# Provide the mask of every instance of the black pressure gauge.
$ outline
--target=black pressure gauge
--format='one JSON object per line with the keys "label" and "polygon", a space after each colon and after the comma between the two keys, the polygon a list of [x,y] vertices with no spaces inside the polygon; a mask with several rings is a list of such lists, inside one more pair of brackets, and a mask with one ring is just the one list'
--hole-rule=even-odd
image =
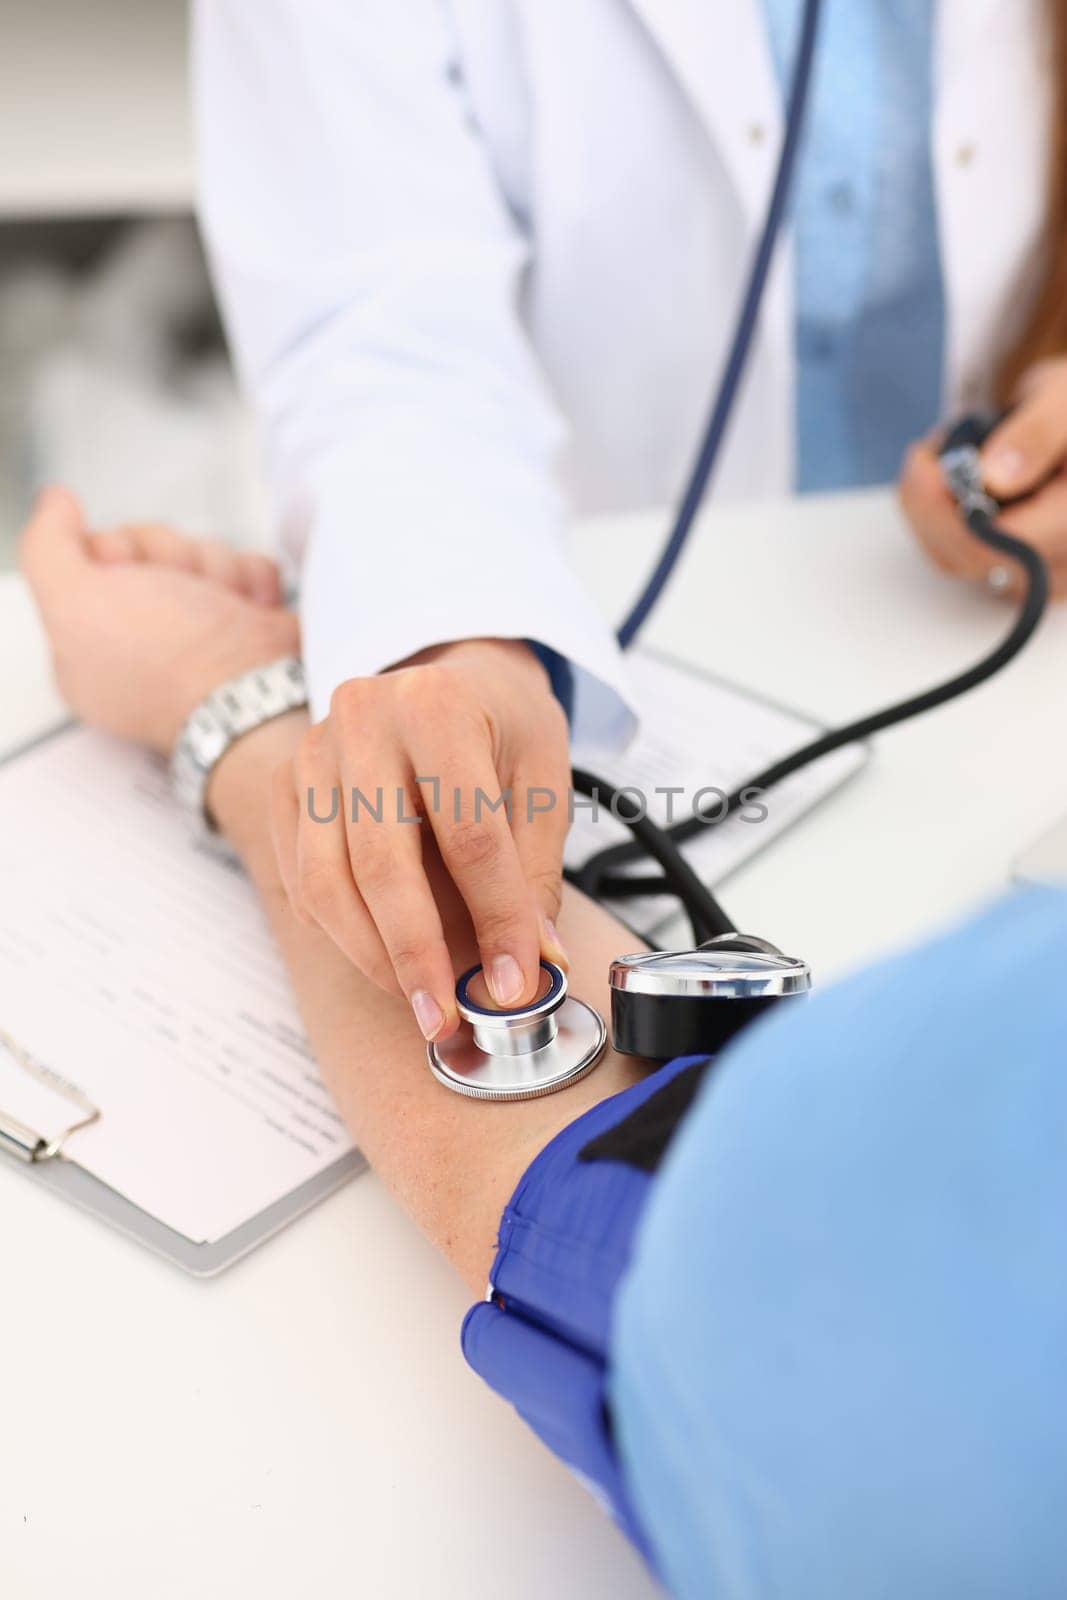
{"label": "black pressure gauge", "polygon": [[727,934],[686,952],[645,952],[618,958],[610,968],[612,1043],[618,1052],[661,1061],[684,1055],[715,1054],[751,1020],[783,1001],[806,996],[811,987],[810,967],[804,961],[786,956],[765,941],[750,936]]}

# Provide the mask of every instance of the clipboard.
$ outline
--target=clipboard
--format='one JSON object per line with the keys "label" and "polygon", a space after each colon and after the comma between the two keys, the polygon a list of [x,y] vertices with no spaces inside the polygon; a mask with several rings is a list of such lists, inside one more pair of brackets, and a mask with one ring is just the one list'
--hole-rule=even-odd
{"label": "clipboard", "polygon": [[[684,819],[697,793],[725,795],[760,770],[828,730],[824,724],[806,712],[662,650],[642,646],[629,654],[631,685],[644,718],[641,732],[623,754],[576,748],[574,763],[643,795],[648,815],[663,828]],[[865,768],[871,755],[867,741],[855,741],[824,757],[767,793],[760,826],[751,826],[738,815],[685,841],[682,853],[704,882],[716,890]],[[566,866],[579,869],[595,851],[629,841],[628,829],[602,810],[594,822],[587,809],[574,817],[566,848]],[[611,911],[640,936],[658,940],[681,912],[670,894],[613,898]],[[647,862],[639,861],[621,872],[646,873]]]}
{"label": "clipboard", "polygon": [[[0,1046],[6,1059],[71,1108],[69,1118],[59,1130],[42,1131],[16,1116],[0,1102],[0,1163],[14,1165],[39,1187],[46,1189],[193,1276],[207,1278],[218,1275],[366,1169],[366,1160],[357,1149],[348,1149],[335,1161],[218,1238],[200,1243],[171,1227],[77,1163],[77,1136],[107,1117],[107,1105],[99,1104],[41,1059],[3,1027],[0,1018]],[[18,759],[80,727],[67,719],[0,756],[0,774]]]}
{"label": "clipboard", "polygon": [[153,1217],[82,1168],[66,1153],[69,1139],[105,1115],[82,1092],[29,1054],[9,1033],[0,1028],[0,1043],[23,1070],[71,1103],[71,1120],[58,1134],[49,1137],[0,1110],[0,1160],[18,1162],[39,1186],[53,1192],[196,1277],[207,1278],[219,1274],[341,1187],[367,1167],[359,1150],[349,1151],[335,1163],[218,1240],[197,1244]]}
{"label": "clipboard", "polygon": [[349,1152],[332,1166],[221,1239],[198,1245],[155,1219],[67,1159],[31,1163],[27,1168],[34,1181],[195,1277],[207,1279],[218,1275],[346,1184],[366,1168],[366,1161],[358,1151]]}

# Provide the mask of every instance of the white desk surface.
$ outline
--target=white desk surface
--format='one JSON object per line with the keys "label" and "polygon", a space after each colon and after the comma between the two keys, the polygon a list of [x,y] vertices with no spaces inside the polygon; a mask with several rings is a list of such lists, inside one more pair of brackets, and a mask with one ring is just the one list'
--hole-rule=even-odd
{"label": "white desk surface", "polygon": [[[289,1600],[298,1595],[537,1600],[549,1595],[636,1600],[656,1593],[628,1547],[558,1464],[463,1366],[456,1336],[468,1297],[371,1176],[361,1178],[216,1282],[196,1283],[23,1179],[12,1165],[0,1170],[2,1433],[0,1456],[0,1590],[12,1600],[233,1600]],[[1067,807],[1067,742],[1062,704],[1067,655],[1067,609],[1053,616],[1021,661],[972,697],[881,739],[865,773],[734,879],[726,900],[737,921],[812,959],[820,978],[934,926],[1004,886],[1013,856]],[[889,497],[879,493],[715,511],[707,520],[648,637],[656,643],[831,721],[863,711],[950,674],[981,653],[1006,626],[1007,612],[988,596],[930,572],[908,542]],[[0,743],[12,744],[55,715],[36,629],[17,578],[0,579]],[[579,534],[579,564],[607,601],[620,610],[661,530],[661,519],[630,517],[593,523]]]}

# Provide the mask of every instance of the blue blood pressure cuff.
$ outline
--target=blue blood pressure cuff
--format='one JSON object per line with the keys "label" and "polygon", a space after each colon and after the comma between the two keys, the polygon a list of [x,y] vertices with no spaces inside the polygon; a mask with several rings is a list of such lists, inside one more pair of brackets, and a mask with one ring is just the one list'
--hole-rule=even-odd
{"label": "blue blood pressure cuff", "polygon": [[633,1508],[613,1440],[606,1390],[615,1295],[630,1261],[635,1233],[661,1158],[691,1103],[709,1064],[707,1058],[683,1058],[670,1062],[638,1084],[592,1108],[556,1136],[528,1167],[503,1214],[488,1298],[471,1309],[463,1325],[462,1342],[465,1359],[494,1390],[511,1403],[535,1432],[585,1483],[649,1560],[651,1553]]}

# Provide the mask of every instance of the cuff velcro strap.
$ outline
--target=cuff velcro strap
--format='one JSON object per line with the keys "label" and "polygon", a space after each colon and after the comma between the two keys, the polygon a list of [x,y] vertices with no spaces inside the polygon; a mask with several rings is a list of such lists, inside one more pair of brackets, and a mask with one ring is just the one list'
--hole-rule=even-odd
{"label": "cuff velcro strap", "polygon": [[624,1118],[586,1144],[578,1154],[581,1161],[615,1160],[650,1174],[657,1170],[681,1122],[688,1113],[712,1063],[709,1057],[693,1062],[676,1073],[652,1095],[646,1098]]}

